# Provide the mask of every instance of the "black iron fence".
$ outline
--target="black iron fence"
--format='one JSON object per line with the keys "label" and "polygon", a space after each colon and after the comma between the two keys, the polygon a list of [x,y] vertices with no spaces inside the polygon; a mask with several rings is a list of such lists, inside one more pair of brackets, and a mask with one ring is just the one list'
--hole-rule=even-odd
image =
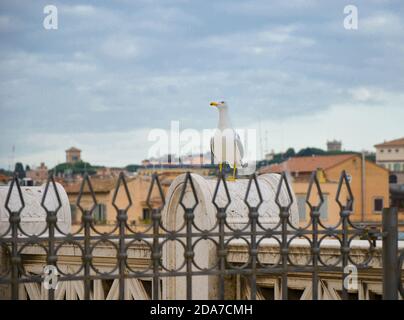
{"label": "black iron fence", "polygon": [[[310,220],[304,228],[291,223],[290,214],[294,199],[286,174],[281,175],[274,200],[279,210],[279,219],[275,226],[269,227],[260,221],[259,209],[263,200],[256,174],[249,178],[244,201],[248,209],[248,222],[241,228],[234,228],[227,220],[227,209],[232,202],[225,175],[219,174],[212,201],[216,211],[215,224],[207,230],[201,229],[195,222],[195,214],[199,201],[191,173],[186,173],[179,201],[184,213],[182,227],[170,231],[162,222],[162,213],[165,203],[164,195],[158,175],[153,175],[146,202],[151,210],[151,224],[146,230],[136,231],[128,222],[128,211],[133,202],[124,175],[119,175],[112,203],[116,211],[116,225],[108,232],[99,232],[94,223],[93,211],[98,203],[89,176],[84,177],[77,201],[77,207],[81,212],[82,220],[80,228],[73,233],[64,233],[58,226],[57,214],[62,205],[53,176],[48,179],[41,204],[46,212],[46,229],[35,235],[28,234],[21,226],[21,213],[25,206],[24,198],[17,176],[12,180],[4,206],[9,214],[9,225],[6,231],[0,235],[0,243],[3,255],[0,284],[11,287],[11,299],[18,299],[20,284],[32,282],[43,283],[44,274],[31,274],[24,269],[23,250],[31,245],[40,246],[46,256],[46,264],[57,267],[59,272],[58,281],[84,281],[84,299],[90,299],[91,281],[98,279],[119,279],[119,299],[124,299],[125,279],[136,278],[152,278],[151,299],[161,299],[161,279],[168,277],[185,277],[186,299],[193,299],[193,281],[196,276],[211,276],[217,278],[218,298],[225,299],[226,277],[240,275],[248,281],[250,299],[257,299],[257,276],[274,275],[280,279],[282,299],[288,299],[288,274],[293,273],[307,273],[311,275],[313,300],[318,298],[320,276],[322,272],[338,272],[341,276],[342,299],[348,299],[348,290],[345,284],[348,273],[346,267],[352,264],[359,270],[368,268],[376,248],[376,239],[382,239],[382,265],[383,299],[398,299],[398,294],[404,297],[401,272],[403,268],[404,252],[399,252],[398,241],[397,208],[388,208],[383,210],[382,232],[374,232],[365,226],[356,224],[351,221],[353,198],[347,174],[342,172],[339,181],[336,199],[339,209],[339,221],[333,226],[325,226],[319,214],[324,201],[323,193],[316,174],[312,174],[307,192],[306,202],[310,212]],[[101,272],[94,263],[93,250],[101,242],[105,242],[116,249],[116,266],[108,272]],[[58,267],[59,250],[68,244],[76,246],[83,263],[74,273],[67,274]],[[143,270],[134,270],[128,263],[128,248],[138,241],[146,244],[150,253],[149,266]],[[183,262],[178,268],[170,269],[162,264],[163,246],[167,241],[176,241],[183,249]],[[214,242],[216,261],[213,266],[202,268],[196,263],[196,243],[202,240]],[[296,265],[289,255],[291,243],[297,238],[305,239],[310,246],[310,260],[304,265]],[[248,248],[248,260],[238,265],[228,263],[227,257],[230,244],[233,239],[242,239]],[[262,239],[275,239],[279,246],[279,261],[267,263],[260,259]],[[338,259],[330,263],[321,256],[322,241],[330,237],[337,241],[340,253]],[[359,262],[350,255],[353,239],[362,239],[368,242],[366,259]],[[58,206],[50,210],[45,203],[51,189],[56,194]],[[89,190],[92,201],[91,208],[85,208],[81,202],[85,189]],[[119,207],[116,201],[119,192],[125,192],[127,203],[125,207]],[[11,193],[18,193],[19,205],[10,207]],[[186,192],[191,192],[193,203],[186,205],[183,200]],[[156,206],[151,197],[153,192],[158,194],[160,205]],[[280,201],[281,190],[286,190],[288,202]],[[220,189],[225,196],[226,202],[216,200]],[[55,299],[55,289],[49,288],[48,299]],[[259,200],[252,203],[250,196],[253,191]]]}

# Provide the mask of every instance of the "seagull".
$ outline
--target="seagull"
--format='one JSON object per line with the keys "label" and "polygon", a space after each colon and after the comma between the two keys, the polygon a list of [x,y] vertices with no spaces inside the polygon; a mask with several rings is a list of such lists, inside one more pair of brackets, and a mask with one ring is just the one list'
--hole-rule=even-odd
{"label": "seagull", "polygon": [[228,163],[231,168],[233,168],[233,176],[231,180],[235,180],[236,176],[236,171],[238,167],[243,167],[242,159],[244,156],[244,150],[243,145],[239,136],[231,125],[228,109],[228,104],[224,101],[219,102],[211,102],[210,105],[217,108],[219,112],[219,117],[218,126],[210,142],[211,152],[214,158],[215,162],[219,164],[219,171],[222,172],[223,164]]}

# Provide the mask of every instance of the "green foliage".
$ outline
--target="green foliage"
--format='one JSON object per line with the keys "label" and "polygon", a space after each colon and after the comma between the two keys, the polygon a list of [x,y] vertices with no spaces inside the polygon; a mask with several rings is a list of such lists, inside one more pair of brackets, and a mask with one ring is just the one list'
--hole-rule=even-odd
{"label": "green foliage", "polygon": [[141,167],[143,166],[135,164],[131,164],[129,165],[128,165],[124,168],[128,171],[131,172],[135,172]]}
{"label": "green foliage", "polygon": [[26,174],[22,163],[21,162],[17,162],[15,165],[15,173],[17,173],[19,179],[22,179],[26,177]]}
{"label": "green foliage", "polygon": [[95,165],[90,166],[93,167],[91,168],[95,170],[107,168],[105,166]]}
{"label": "green foliage", "polygon": [[296,154],[294,148],[289,148],[285,153],[285,157],[287,158],[294,157]]}
{"label": "green foliage", "polygon": [[299,157],[300,157],[316,155],[322,155],[326,154],[326,151],[323,150],[318,148],[307,147],[307,148],[302,149],[295,155]]}
{"label": "green foliage", "polygon": [[[280,163],[292,157],[301,157],[317,155],[328,155],[351,154],[359,154],[361,153],[350,151],[326,151],[322,149],[318,148],[311,147],[307,147],[300,150],[296,153],[293,148],[288,148],[285,153],[278,153],[274,155],[272,160],[262,160],[257,162],[257,167],[258,169],[264,166]],[[375,154],[371,154],[367,156],[366,155],[366,159],[371,161],[375,161]]]}
{"label": "green foliage", "polygon": [[0,174],[4,174],[3,175],[11,177],[13,174],[13,172],[8,170],[2,169],[0,167]]}
{"label": "green foliage", "polygon": [[71,163],[63,163],[59,164],[54,168],[50,170],[56,174],[62,173],[63,174],[82,174],[87,173],[90,175],[92,175],[96,173],[96,171],[95,167],[91,166],[91,164],[83,161],[77,161],[79,162]]}
{"label": "green foliage", "polygon": [[326,151],[322,149],[310,147],[308,147],[300,150],[296,155],[298,157],[310,156],[317,155],[333,155],[352,154],[359,154],[358,152],[350,151]]}
{"label": "green foliage", "polygon": [[367,160],[375,163],[376,161],[376,154],[374,153],[369,153],[371,154],[367,154],[365,157],[366,161]]}
{"label": "green foliage", "polygon": [[274,164],[277,164],[282,162],[287,159],[285,155],[286,154],[278,153],[276,155],[275,153],[272,160],[262,160],[257,162],[257,169],[258,169],[262,167]]}

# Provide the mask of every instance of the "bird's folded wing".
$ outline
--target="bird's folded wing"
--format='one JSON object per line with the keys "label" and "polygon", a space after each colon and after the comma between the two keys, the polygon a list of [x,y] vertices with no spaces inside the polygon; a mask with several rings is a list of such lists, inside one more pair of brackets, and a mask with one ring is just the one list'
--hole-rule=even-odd
{"label": "bird's folded wing", "polygon": [[214,137],[212,137],[210,141],[210,149],[212,154],[214,155]]}
{"label": "bird's folded wing", "polygon": [[236,131],[235,133],[235,137],[236,145],[239,151],[240,159],[241,160],[244,156],[244,148],[240,138],[238,134],[237,133]]}

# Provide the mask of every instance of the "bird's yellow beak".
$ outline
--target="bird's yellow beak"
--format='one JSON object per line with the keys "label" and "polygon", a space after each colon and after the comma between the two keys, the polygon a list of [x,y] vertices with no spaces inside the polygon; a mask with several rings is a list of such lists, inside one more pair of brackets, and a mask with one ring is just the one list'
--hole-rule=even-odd
{"label": "bird's yellow beak", "polygon": [[217,107],[219,104],[218,102],[211,102],[210,105],[211,106]]}

